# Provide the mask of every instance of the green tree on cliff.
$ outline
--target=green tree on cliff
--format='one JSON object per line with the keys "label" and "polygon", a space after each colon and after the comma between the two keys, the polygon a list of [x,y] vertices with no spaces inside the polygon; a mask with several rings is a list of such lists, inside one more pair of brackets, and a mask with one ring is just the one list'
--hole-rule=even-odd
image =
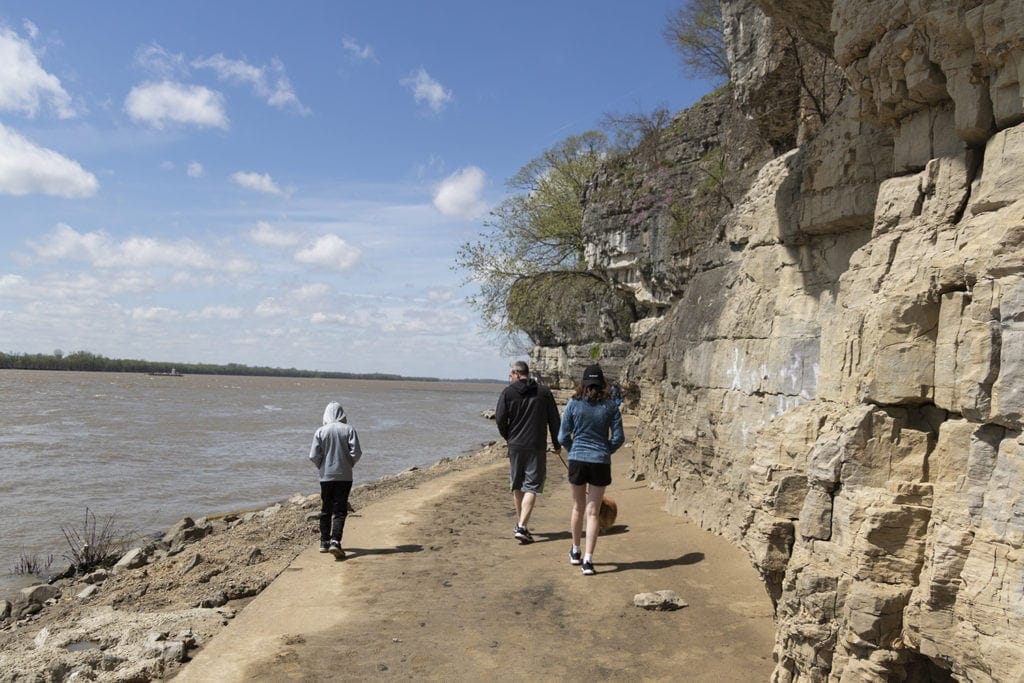
{"label": "green tree on cliff", "polygon": [[504,200],[491,212],[477,241],[463,243],[456,256],[456,267],[467,272],[466,281],[479,285],[479,293],[468,300],[481,314],[487,328],[511,336],[528,329],[540,313],[531,303],[539,298],[553,299],[554,291],[549,291],[561,278],[557,275],[595,277],[583,272],[583,191],[609,150],[609,143],[604,133],[589,131],[568,138],[548,149],[524,166],[506,183],[515,193]]}

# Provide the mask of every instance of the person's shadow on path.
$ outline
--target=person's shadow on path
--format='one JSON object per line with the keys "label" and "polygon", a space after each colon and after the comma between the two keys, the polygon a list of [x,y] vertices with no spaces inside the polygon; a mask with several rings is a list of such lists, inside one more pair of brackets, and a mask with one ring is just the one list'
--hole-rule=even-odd
{"label": "person's shadow on path", "polygon": [[392,547],[394,548],[369,548],[345,547],[346,560],[361,556],[380,555],[388,555],[400,553],[410,553],[423,551],[423,546],[418,544],[408,544]]}
{"label": "person's shadow on path", "polygon": [[638,561],[634,562],[610,562],[606,564],[595,562],[595,567],[600,568],[600,573],[612,573],[633,570],[652,570],[663,569],[674,566],[691,565],[703,561],[705,557],[704,553],[698,552],[689,552],[677,558]]}
{"label": "person's shadow on path", "polygon": [[[532,532],[535,537],[535,542],[539,543],[555,541],[563,541],[571,539],[571,531],[561,531],[559,532]],[[599,536],[615,535],[629,532],[629,525],[621,524],[612,527],[606,531],[600,533]]]}

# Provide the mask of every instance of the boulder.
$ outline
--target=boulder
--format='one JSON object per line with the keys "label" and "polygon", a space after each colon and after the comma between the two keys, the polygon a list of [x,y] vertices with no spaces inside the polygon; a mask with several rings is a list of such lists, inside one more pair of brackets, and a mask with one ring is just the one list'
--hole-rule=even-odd
{"label": "boulder", "polygon": [[100,589],[94,584],[87,586],[76,595],[79,600],[87,600],[94,596]]}
{"label": "boulder", "polygon": [[185,546],[201,539],[214,532],[213,527],[205,517],[200,519],[201,525],[187,516],[181,520],[163,536],[162,542],[169,546],[168,555],[174,555],[181,552]]}
{"label": "boulder", "polygon": [[114,566],[111,571],[114,575],[144,566],[148,561],[147,555],[142,547],[137,547],[130,550],[122,556]]}
{"label": "boulder", "polygon": [[688,602],[677,596],[675,592],[670,590],[661,590],[654,592],[640,593],[635,595],[633,601],[634,606],[647,610],[654,611],[674,611],[688,606]]}
{"label": "boulder", "polygon": [[21,589],[20,594],[20,602],[30,604],[42,604],[49,600],[60,597],[60,590],[55,586],[47,584],[38,584]]}

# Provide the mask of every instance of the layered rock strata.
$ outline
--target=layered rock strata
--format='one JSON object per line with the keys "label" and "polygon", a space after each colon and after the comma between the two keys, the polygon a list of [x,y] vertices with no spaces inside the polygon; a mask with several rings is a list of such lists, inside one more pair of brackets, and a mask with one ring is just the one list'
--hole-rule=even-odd
{"label": "layered rock strata", "polygon": [[[776,681],[1024,680],[1024,492],[1024,15],[1024,4],[1008,0],[919,0],[799,3],[763,0],[757,4],[726,2],[736,12],[768,12],[744,19],[746,41],[786,27],[832,59],[849,81],[848,93],[808,141],[762,164],[723,218],[702,224],[685,248],[662,249],[656,220],[610,211],[607,199],[587,210],[594,264],[622,273],[622,263],[650,261],[628,285],[649,291],[665,313],[639,324],[620,364],[622,377],[640,388],[634,470],[667,493],[668,508],[740,543],[763,575],[777,618]],[[687,197],[694,185],[660,185],[651,193]],[[535,359],[559,357],[571,377],[567,349],[537,349]],[[757,117],[756,93],[745,89],[743,105]],[[727,151],[728,137],[708,137]]]}

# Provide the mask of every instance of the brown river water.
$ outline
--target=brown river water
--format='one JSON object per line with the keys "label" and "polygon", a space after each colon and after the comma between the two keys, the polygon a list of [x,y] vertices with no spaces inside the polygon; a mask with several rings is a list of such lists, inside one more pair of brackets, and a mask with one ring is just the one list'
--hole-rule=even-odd
{"label": "brown river water", "polygon": [[494,408],[502,383],[414,382],[189,375],[176,377],[125,374],[0,370],[0,594],[27,580],[8,574],[22,555],[54,556],[54,570],[64,569],[68,548],[60,527],[82,528],[86,507],[101,519],[113,515],[119,526],[144,535],[165,530],[181,518],[263,506],[296,493],[318,492],[316,470],[308,460],[309,445],[328,401],[339,400],[360,437],[363,456],[355,471],[355,485],[468,452],[499,438],[493,421],[481,417],[481,411]]}

